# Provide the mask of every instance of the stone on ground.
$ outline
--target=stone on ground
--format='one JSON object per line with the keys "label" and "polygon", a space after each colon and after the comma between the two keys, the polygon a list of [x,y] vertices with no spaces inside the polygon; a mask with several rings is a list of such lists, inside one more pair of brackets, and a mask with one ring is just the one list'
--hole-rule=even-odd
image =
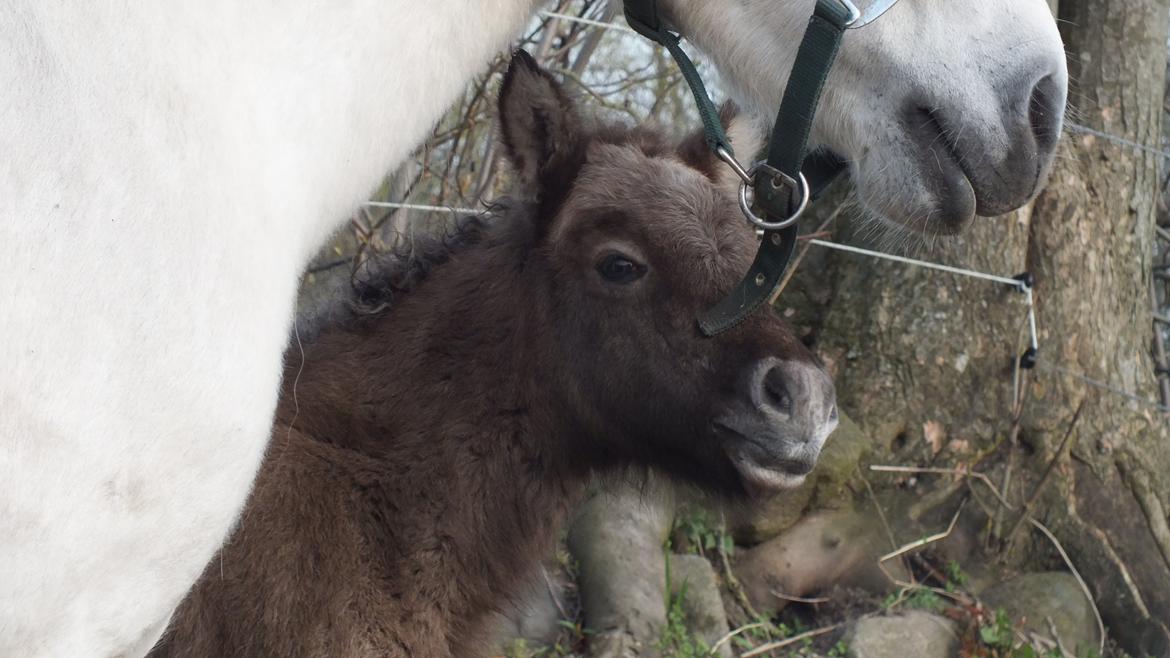
{"label": "stone on ground", "polygon": [[[789,603],[784,597],[809,597],[837,585],[860,588],[877,593],[886,592],[892,585],[878,567],[878,557],[889,550],[889,543],[876,515],[845,510],[833,512],[816,512],[805,517],[783,534],[741,553],[737,558],[734,571],[756,610],[778,611]],[[897,561],[886,562],[886,568],[895,576],[904,577],[901,566]]]}
{"label": "stone on ground", "polygon": [[568,539],[569,550],[578,564],[578,583],[585,624],[591,632],[589,655],[593,658],[617,658],[653,656],[666,622],[665,586],[666,574],[663,546],[673,522],[673,500],[666,484],[644,487],[623,487],[597,494],[580,508],[570,528]]}
{"label": "stone on ground", "polygon": [[991,610],[1004,609],[1014,623],[1022,624],[1023,629],[1051,638],[1052,633],[1048,622],[1050,618],[1062,645],[1076,655],[1083,655],[1090,649],[1096,651],[1099,646],[1099,632],[1091,607],[1077,581],[1071,574],[1062,571],[1023,574],[993,586],[982,592],[979,599]]}
{"label": "stone on ground", "polygon": [[[728,631],[728,624],[720,593],[718,580],[710,561],[698,555],[673,555],[669,558],[671,597],[680,597],[687,628],[696,638],[700,639],[709,647],[713,647]],[[720,646],[718,655],[728,658],[733,658],[729,642]]]}
{"label": "stone on ground", "polygon": [[871,617],[857,620],[847,633],[845,639],[851,658],[953,658],[959,655],[960,638],[952,620],[925,612],[912,610],[895,616]]}

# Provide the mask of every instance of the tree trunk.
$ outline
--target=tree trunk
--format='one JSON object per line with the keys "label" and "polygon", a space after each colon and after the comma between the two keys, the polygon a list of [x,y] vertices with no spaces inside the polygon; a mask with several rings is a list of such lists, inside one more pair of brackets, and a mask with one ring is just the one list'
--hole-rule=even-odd
{"label": "tree trunk", "polygon": [[[990,475],[1004,490],[1013,508],[1000,507],[986,489],[972,489],[987,508],[991,540],[1015,564],[1060,561],[1050,542],[1017,517],[1039,483],[1046,481],[1029,514],[1052,530],[1086,580],[1113,636],[1137,655],[1170,655],[1170,435],[1165,412],[1085,384],[1066,373],[1074,372],[1153,401],[1158,398],[1151,358],[1150,269],[1160,163],[1155,155],[1092,136],[1072,133],[1065,141],[1048,188],[1031,207],[995,220],[982,220],[961,238],[944,242],[915,255],[971,269],[1010,276],[1026,270],[1034,274],[1040,350],[1037,369],[1021,373],[1022,410],[1015,423],[1014,363],[1024,347],[1025,297],[1008,286],[844,254],[825,258],[833,283],[830,306],[823,319],[820,349],[836,372],[842,406],[877,440],[877,459],[892,463],[964,463]],[[1060,15],[1073,80],[1072,115],[1079,123],[1144,144],[1160,143],[1168,16],[1166,0],[1061,0]],[[1064,454],[1059,449],[1080,403],[1084,404]]]}

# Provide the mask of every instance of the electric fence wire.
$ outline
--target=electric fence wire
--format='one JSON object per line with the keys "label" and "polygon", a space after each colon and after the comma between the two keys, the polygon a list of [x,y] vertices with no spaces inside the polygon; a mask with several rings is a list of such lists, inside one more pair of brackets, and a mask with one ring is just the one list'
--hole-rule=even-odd
{"label": "electric fence wire", "polygon": [[[873,258],[1010,286],[1023,293],[1030,346],[1034,351],[1039,349],[1034,303],[1032,289],[1026,282],[1019,279],[881,252],[845,244],[812,238],[809,243],[821,247]],[[1104,382],[1089,377],[1083,374],[1039,360],[1035,365],[1036,369],[1064,376],[1147,407],[1170,413],[1170,408],[1158,402],[1144,398]],[[368,206],[382,208],[458,214],[475,214],[481,211],[472,208],[391,202],[367,202]]]}

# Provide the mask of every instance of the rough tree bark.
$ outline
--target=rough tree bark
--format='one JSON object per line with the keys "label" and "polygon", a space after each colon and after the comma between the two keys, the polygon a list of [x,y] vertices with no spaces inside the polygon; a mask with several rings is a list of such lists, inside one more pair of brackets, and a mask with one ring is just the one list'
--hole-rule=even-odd
{"label": "rough tree bark", "polygon": [[[903,463],[928,461],[973,464],[1003,486],[1012,505],[1018,510],[1033,492],[1051,462],[1057,465],[1031,509],[1031,516],[1051,528],[1087,580],[1111,632],[1132,654],[1170,656],[1170,431],[1170,415],[1086,385],[1057,369],[1076,372],[1152,400],[1158,395],[1151,359],[1150,264],[1158,190],[1159,163],[1155,155],[1090,136],[1069,134],[1048,188],[1030,208],[992,220],[981,220],[963,238],[939,242],[919,255],[972,269],[1009,275],[1027,270],[1033,273],[1040,334],[1040,366],[1023,377],[1024,400],[1018,423],[1013,423],[1013,362],[1022,349],[1023,297],[1005,286],[846,255],[829,255],[825,268],[833,279],[832,297],[820,331],[820,348],[836,370],[841,404],[879,443],[876,459]],[[1145,144],[1159,144],[1168,24],[1167,0],[1061,0],[1059,12],[1073,80],[1072,115],[1080,123]],[[1018,563],[1058,560],[1051,545],[1025,522],[1008,542],[1019,512],[997,507],[993,497],[986,494],[989,534],[1007,560]],[[1057,453],[1080,402],[1085,403],[1064,456]]]}

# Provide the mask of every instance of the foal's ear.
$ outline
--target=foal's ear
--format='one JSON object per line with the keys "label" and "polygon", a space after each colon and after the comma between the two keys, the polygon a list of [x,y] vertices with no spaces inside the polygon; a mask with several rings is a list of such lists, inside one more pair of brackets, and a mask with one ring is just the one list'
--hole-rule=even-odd
{"label": "foal's ear", "polygon": [[581,128],[574,102],[557,81],[525,51],[517,50],[504,77],[499,97],[499,113],[503,143],[508,157],[528,191],[537,195],[564,193],[560,186],[568,186],[568,177],[580,161]]}
{"label": "foal's ear", "polygon": [[[745,168],[751,168],[764,145],[766,132],[762,124],[751,116],[741,112],[735,104],[729,101],[720,108],[720,119],[736,158]],[[720,187],[734,195],[738,194],[738,190],[741,180],[732,169],[712,152],[706,142],[704,132],[700,130],[686,138],[678,148],[679,157],[689,165],[701,171]]]}

